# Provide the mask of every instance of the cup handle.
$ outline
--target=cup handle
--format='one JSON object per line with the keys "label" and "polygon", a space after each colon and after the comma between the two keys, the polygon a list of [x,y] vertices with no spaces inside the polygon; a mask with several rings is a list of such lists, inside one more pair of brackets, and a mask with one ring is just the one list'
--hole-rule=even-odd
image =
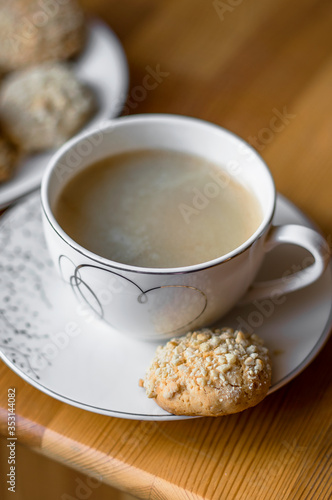
{"label": "cup handle", "polygon": [[319,233],[312,229],[301,225],[289,224],[290,225],[272,226],[267,237],[264,250],[268,252],[280,244],[292,244],[303,247],[310,252],[314,259],[314,263],[303,269],[292,274],[285,273],[284,277],[267,281],[255,282],[250,286],[247,292],[241,300],[239,304],[245,304],[257,300],[273,296],[280,296],[307,286],[315,281],[322,275],[328,264],[330,257],[330,250],[326,241]]}

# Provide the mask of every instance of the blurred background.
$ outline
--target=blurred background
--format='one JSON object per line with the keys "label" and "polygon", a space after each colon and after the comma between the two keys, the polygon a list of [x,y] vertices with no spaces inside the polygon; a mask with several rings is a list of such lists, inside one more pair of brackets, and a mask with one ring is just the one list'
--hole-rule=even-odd
{"label": "blurred background", "polygon": [[[288,197],[318,223],[327,237],[331,232],[331,201],[319,196],[319,186],[330,185],[332,110],[331,90],[332,74],[332,2],[328,0],[276,0],[268,2],[263,0],[120,0],[80,0],[88,16],[100,18],[111,27],[118,36],[127,55],[130,72],[129,94],[122,114],[152,113],[159,112],[189,115],[216,123],[234,132],[252,144],[265,159],[273,174],[278,191]],[[93,500],[134,498],[105,486],[85,489],[86,496],[77,496],[77,484],[87,484],[86,477],[18,445],[17,500],[44,500],[82,498]],[[5,445],[1,442],[1,471],[5,470],[6,456]],[[0,498],[15,498],[4,489]]]}
{"label": "blurred background", "polygon": [[[259,0],[166,0],[156,2],[152,0],[123,0],[119,2],[111,0],[82,0],[81,3],[89,14],[103,19],[117,33],[126,51],[131,75],[129,97],[124,114],[158,112],[175,113],[198,117],[218,124],[234,132],[253,144],[264,158],[272,171],[278,190],[307,212],[327,233],[330,222],[331,211],[322,211],[324,201],[317,198],[315,187],[323,179],[317,178],[315,165],[330,162],[330,139],[332,124],[332,99],[325,99],[331,92],[332,64],[332,3],[328,0],[276,0],[270,3]],[[135,88],[142,85],[147,67],[155,68],[158,64],[161,71],[169,74],[156,89],[147,92],[145,97],[135,94]],[[283,122],[279,121],[279,131],[273,129],[273,122],[276,112],[293,115]],[[292,148],[294,142],[304,147]],[[296,184],[296,190],[291,189],[293,179]],[[288,172],[289,180],[282,174]]]}

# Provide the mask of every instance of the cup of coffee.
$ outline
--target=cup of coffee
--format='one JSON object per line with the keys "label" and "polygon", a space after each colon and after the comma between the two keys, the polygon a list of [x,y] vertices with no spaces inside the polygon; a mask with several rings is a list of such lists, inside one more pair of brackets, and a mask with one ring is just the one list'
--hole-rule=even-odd
{"label": "cup of coffee", "polygon": [[[118,330],[138,339],[166,339],[215,322],[238,302],[282,295],[310,284],[322,274],[328,262],[328,246],[320,234],[309,228],[297,225],[271,226],[276,200],[275,186],[270,172],[257,152],[233,133],[207,122],[187,117],[155,114],[124,117],[108,122],[99,129],[79,136],[66,143],[51,159],[42,182],[41,196],[44,230],[48,247],[58,272],[65,283],[95,314]],[[289,277],[259,283],[253,282],[266,253],[276,246],[285,243],[300,245],[313,255],[313,265]]]}

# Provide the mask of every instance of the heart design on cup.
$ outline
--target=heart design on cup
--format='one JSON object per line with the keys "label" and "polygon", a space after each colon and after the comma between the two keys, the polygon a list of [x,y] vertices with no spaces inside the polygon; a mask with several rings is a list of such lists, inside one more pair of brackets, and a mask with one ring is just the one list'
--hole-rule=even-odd
{"label": "heart design on cup", "polygon": [[[171,284],[159,285],[144,289],[132,280],[112,270],[93,265],[86,264],[75,266],[73,262],[65,256],[60,256],[59,263],[63,279],[71,284],[73,291],[93,310],[95,314],[120,331],[132,331],[134,336],[136,329],[147,332],[146,337],[158,335],[167,335],[180,333],[198,320],[204,312],[207,306],[207,298],[204,292],[193,286],[178,284]],[[105,272],[109,278],[105,281]],[[183,305],[179,313],[179,304]]]}

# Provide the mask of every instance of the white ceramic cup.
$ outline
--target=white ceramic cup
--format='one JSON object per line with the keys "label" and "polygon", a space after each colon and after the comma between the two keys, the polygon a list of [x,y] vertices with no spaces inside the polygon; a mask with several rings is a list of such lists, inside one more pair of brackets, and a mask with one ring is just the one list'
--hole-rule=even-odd
{"label": "white ceramic cup", "polygon": [[[272,176],[263,160],[253,148],[229,131],[203,121],[186,117],[156,114],[125,117],[108,122],[95,131],[90,131],[69,141],[53,156],[43,177],[41,193],[44,230],[49,249],[57,270],[64,281],[96,314],[118,330],[140,339],[167,339],[193,329],[209,325],[221,317],[241,299],[248,301],[269,296],[274,298],[306,286],[316,280],[323,272],[329,260],[329,250],[327,244],[320,234],[309,228],[297,225],[271,226],[276,200],[276,193]],[[165,149],[183,152],[203,157],[221,167],[220,176],[212,181],[216,183],[214,188],[225,189],[231,177],[244,184],[254,193],[262,208],[263,220],[253,235],[236,249],[211,261],[180,268],[142,268],[123,264],[103,258],[82,247],[63,231],[54,216],[53,209],[57,198],[66,183],[81,170],[101,159],[123,152],[142,149]],[[254,280],[266,253],[276,246],[285,243],[302,246],[313,255],[313,264],[290,277],[255,284]],[[208,200],[211,185],[203,194]]]}

